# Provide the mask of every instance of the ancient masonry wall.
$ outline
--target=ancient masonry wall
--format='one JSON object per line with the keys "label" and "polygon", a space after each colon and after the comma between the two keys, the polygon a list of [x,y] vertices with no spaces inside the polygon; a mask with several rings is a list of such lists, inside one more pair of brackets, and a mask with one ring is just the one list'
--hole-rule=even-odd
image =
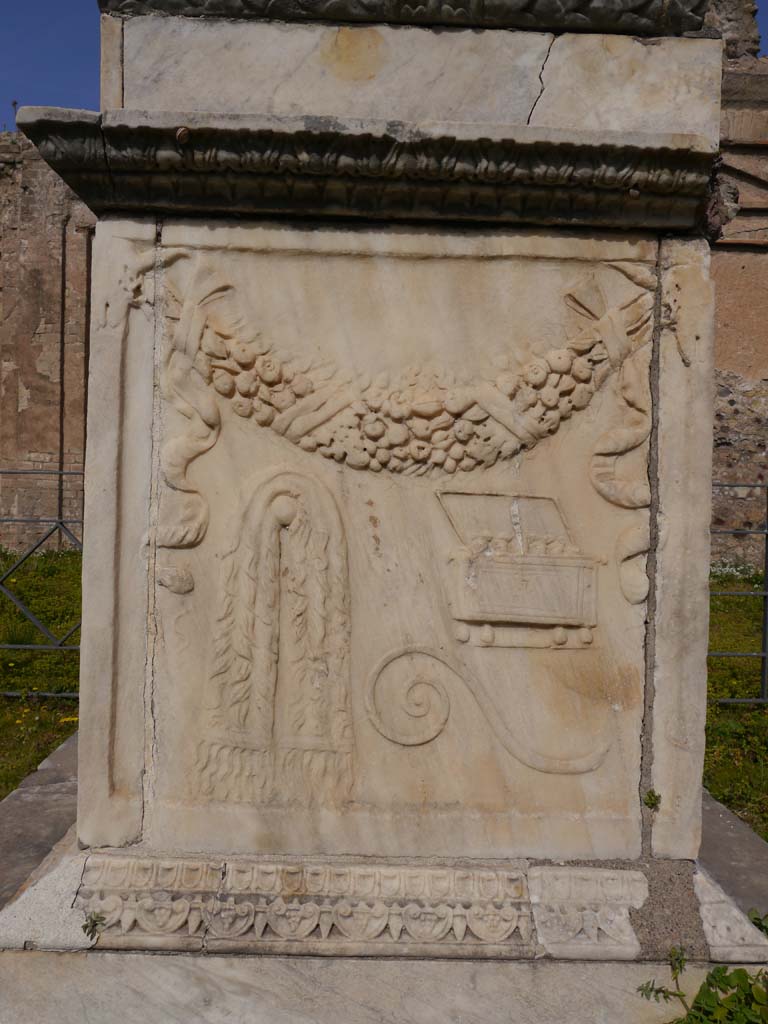
{"label": "ancient masonry wall", "polygon": [[[0,132],[0,472],[0,518],[80,518],[82,502],[82,476],[7,474],[9,470],[52,470],[79,471],[83,469],[88,338],[87,334],[90,244],[95,218],[41,159],[32,145],[18,133]],[[40,536],[40,528],[22,523],[0,523],[0,547],[19,548]]]}
{"label": "ancient masonry wall", "polygon": [[[714,247],[712,269],[716,287],[716,372],[713,480],[722,482],[741,481],[768,482],[768,326],[768,157],[765,152],[765,141],[768,137],[768,58],[757,58],[760,40],[754,16],[757,7],[749,0],[718,0],[709,17],[714,26],[720,28],[726,41],[721,135],[724,183],[734,199],[738,193],[739,211]],[[718,528],[759,529],[766,519],[766,490],[757,487],[750,489],[715,489],[713,496],[713,527]],[[746,534],[739,537],[713,536],[712,561],[762,566],[763,538]]]}
{"label": "ancient masonry wall", "polygon": [[727,60],[745,57],[756,57],[760,48],[760,36],[756,21],[757,4],[752,0],[711,0],[704,23],[721,34],[725,43],[725,56]]}

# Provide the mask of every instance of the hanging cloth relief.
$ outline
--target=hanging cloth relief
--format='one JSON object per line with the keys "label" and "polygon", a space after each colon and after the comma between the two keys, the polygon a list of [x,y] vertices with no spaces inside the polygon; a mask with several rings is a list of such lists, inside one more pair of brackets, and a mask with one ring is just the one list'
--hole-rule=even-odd
{"label": "hanging cloth relief", "polygon": [[352,781],[353,746],[349,702],[349,591],[346,542],[336,502],[322,483],[297,473],[272,471],[259,481],[246,511],[238,544],[225,558],[225,599],[216,623],[208,734],[200,744],[198,761],[201,795],[216,799],[267,802],[279,802],[339,803],[348,797]]}

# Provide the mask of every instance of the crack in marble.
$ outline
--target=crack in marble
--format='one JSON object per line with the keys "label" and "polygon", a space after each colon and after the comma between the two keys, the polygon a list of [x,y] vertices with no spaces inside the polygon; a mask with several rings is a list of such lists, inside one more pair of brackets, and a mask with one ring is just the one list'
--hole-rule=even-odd
{"label": "crack in marble", "polygon": [[540,90],[531,108],[526,121],[526,125],[531,125],[531,121],[536,108],[543,95],[545,88],[546,88],[543,77],[545,69],[557,37],[552,35],[538,75],[540,86]]}

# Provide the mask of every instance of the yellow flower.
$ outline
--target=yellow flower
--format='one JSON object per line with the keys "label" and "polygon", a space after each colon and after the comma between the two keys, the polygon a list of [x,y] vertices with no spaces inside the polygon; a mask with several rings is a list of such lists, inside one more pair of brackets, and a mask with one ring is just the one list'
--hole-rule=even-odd
{"label": "yellow flower", "polygon": [[60,719],[60,723],[77,722],[79,720],[78,716],[72,716],[70,717],[64,717]]}

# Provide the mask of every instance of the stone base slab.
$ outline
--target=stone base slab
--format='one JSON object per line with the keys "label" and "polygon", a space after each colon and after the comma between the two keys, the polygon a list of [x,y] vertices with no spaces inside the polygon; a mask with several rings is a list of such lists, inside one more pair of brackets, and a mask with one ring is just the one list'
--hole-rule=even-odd
{"label": "stone base slab", "polygon": [[[88,1019],[104,1024],[170,1024],[193,1021],[199,1024],[376,1024],[447,1024],[454,1021],[463,1024],[580,1024],[660,1024],[674,1016],[674,1007],[645,1002],[637,993],[637,987],[650,978],[669,984],[669,968],[661,963],[621,964],[517,963],[361,960],[316,958],[108,953],[51,953],[22,951],[0,953],[0,1024],[15,1024],[24,1019],[40,1024],[80,1024]],[[707,970],[699,965],[687,971],[683,979],[689,993],[695,993]]]}

